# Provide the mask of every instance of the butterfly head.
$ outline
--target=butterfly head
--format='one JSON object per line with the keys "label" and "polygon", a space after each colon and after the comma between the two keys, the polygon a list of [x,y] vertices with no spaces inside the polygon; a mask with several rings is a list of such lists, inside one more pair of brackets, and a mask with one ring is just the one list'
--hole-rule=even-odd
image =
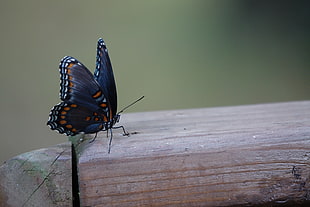
{"label": "butterfly head", "polygon": [[120,120],[120,114],[117,114],[113,117],[112,122],[112,126],[119,122]]}

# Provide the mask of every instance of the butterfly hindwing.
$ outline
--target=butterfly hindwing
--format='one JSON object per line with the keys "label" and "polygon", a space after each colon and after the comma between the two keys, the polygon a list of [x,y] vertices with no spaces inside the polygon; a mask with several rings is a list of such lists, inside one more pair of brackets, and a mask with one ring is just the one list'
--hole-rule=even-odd
{"label": "butterfly hindwing", "polygon": [[56,130],[60,133],[64,133],[72,136],[82,132],[85,133],[94,133],[103,130],[107,129],[109,127],[108,123],[107,118],[104,113],[99,112],[95,112],[87,108],[80,105],[62,102],[52,108],[50,113],[50,117],[48,123],[52,130]]}
{"label": "butterfly hindwing", "polygon": [[107,49],[104,41],[101,38],[98,40],[97,47],[96,68],[94,74],[95,79],[99,84],[103,91],[106,95],[111,108],[112,117],[116,116],[117,106],[117,97],[116,86],[114,78],[114,76],[111,63]]}

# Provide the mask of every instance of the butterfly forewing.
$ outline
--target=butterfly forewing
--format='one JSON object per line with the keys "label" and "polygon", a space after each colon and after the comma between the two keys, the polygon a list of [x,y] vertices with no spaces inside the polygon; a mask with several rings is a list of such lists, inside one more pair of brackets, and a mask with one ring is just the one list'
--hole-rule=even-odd
{"label": "butterfly forewing", "polygon": [[97,101],[106,101],[106,99],[102,91],[102,90],[93,76],[90,72],[84,65],[74,58],[69,56],[67,56],[62,59],[59,67],[60,71],[61,79],[61,83],[60,96],[61,100],[70,102],[85,106],[97,110],[98,106]]}
{"label": "butterfly forewing", "polygon": [[97,47],[96,68],[94,74],[95,80],[98,82],[104,93],[107,97],[111,110],[112,115],[112,119],[116,114],[117,108],[117,95],[115,82],[112,67],[107,48],[106,47],[105,42],[101,38],[98,40]]}

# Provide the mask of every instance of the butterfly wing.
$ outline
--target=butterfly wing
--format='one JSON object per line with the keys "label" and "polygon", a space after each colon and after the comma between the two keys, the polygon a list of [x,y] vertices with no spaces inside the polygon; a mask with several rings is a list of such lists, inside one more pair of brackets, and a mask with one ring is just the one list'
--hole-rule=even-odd
{"label": "butterfly wing", "polygon": [[51,127],[51,129],[59,131],[61,133],[65,133],[68,135],[74,135],[81,132],[88,133],[92,133],[109,128],[111,127],[110,121],[111,113],[109,109],[109,105],[103,91],[89,70],[84,65],[74,58],[69,56],[67,56],[62,59],[59,67],[61,76],[61,82],[60,97],[63,102],[53,107],[50,113],[50,116],[47,124]]}
{"label": "butterfly wing", "polygon": [[64,102],[62,102],[53,107],[49,115],[49,119],[47,124],[49,125],[52,130],[56,130],[60,133],[72,136],[82,132],[87,134],[89,133],[93,133],[110,128],[109,123],[104,113],[94,112],[88,108],[80,105]]}
{"label": "butterfly wing", "polygon": [[116,116],[117,106],[117,97],[116,86],[113,72],[112,67],[107,48],[106,47],[105,42],[101,38],[98,40],[97,47],[96,68],[94,73],[94,77],[97,82],[98,82],[104,93],[106,95],[111,108],[112,117]]}
{"label": "butterfly wing", "polygon": [[60,84],[60,97],[62,101],[65,101],[78,104],[96,110],[99,108],[98,104],[101,100],[104,101],[105,97],[100,87],[96,81],[91,73],[84,65],[74,58],[69,56],[65,56],[61,61],[59,66],[61,83]]}

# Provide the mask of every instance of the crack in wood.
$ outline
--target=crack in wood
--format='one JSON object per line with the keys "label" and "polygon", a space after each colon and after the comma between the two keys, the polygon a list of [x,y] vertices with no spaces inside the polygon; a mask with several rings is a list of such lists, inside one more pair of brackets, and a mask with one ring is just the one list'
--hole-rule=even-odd
{"label": "crack in wood", "polygon": [[79,186],[78,173],[77,158],[76,151],[74,145],[74,144],[71,145],[72,161],[72,203],[73,207],[80,207]]}

